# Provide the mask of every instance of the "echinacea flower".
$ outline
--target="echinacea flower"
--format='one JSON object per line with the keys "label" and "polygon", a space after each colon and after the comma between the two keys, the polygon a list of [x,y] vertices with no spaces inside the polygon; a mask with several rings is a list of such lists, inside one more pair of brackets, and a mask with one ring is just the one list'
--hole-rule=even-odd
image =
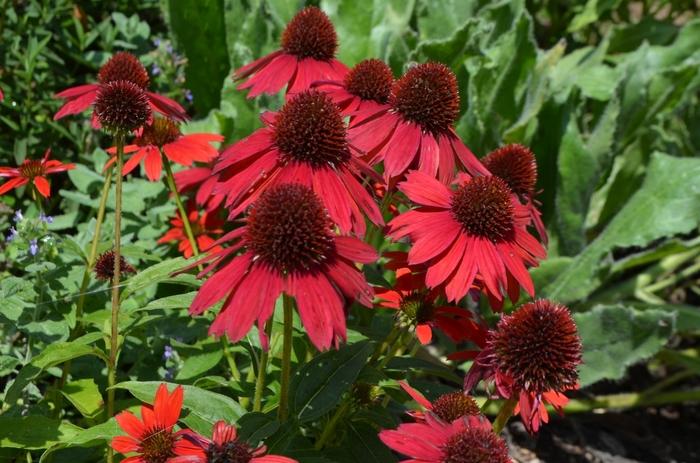
{"label": "echinacea flower", "polygon": [[[377,286],[374,293],[379,300],[378,306],[395,310],[400,323],[414,328],[416,336],[423,345],[431,343],[434,328],[441,330],[455,342],[471,338],[480,330],[468,311],[459,307],[440,304],[438,300],[440,293],[437,289],[430,290],[425,287],[425,272],[409,268],[407,264],[396,269],[396,280],[392,289]],[[395,260],[406,260],[406,255],[396,258],[395,253],[391,253]]]}
{"label": "echinacea flower", "polygon": [[[224,221],[220,218],[216,212],[210,213],[206,211],[200,213],[192,202],[189,202],[187,206],[189,222],[199,250],[208,250],[214,253],[222,248],[219,246],[212,247],[215,242],[214,236],[223,233],[223,228]],[[178,210],[177,216],[170,220],[171,228],[156,242],[161,244],[173,241],[178,241],[178,249],[187,259],[193,255],[193,249],[186,233],[183,220]]]}
{"label": "echinacea flower", "polygon": [[527,430],[531,432],[537,432],[542,422],[548,422],[548,415],[545,405],[550,403],[559,413],[568,401],[564,391],[578,389],[578,368],[582,358],[582,346],[576,325],[567,307],[548,300],[538,300],[523,305],[510,315],[503,316],[495,329],[490,332],[484,349],[476,358],[473,365],[465,379],[465,390],[469,391],[482,379],[494,382],[498,393],[503,397],[517,399],[518,403],[515,412],[519,413]]}
{"label": "echinacea flower", "polygon": [[430,62],[412,67],[393,85],[388,104],[358,111],[351,122],[348,134],[349,143],[366,153],[365,159],[372,165],[384,162],[384,176],[387,181],[399,177],[409,169],[417,169],[446,183],[454,178],[456,166],[461,165],[472,175],[488,175],[488,171],[462,142],[456,134],[453,127],[459,111],[459,95],[456,77],[448,67],[439,63]]}
{"label": "echinacea flower", "polygon": [[141,127],[151,118],[151,112],[145,92],[137,84],[124,80],[119,81],[113,81],[100,86],[97,91],[94,106],[94,113],[102,127],[111,132],[125,134]]}
{"label": "echinacea flower", "polygon": [[508,144],[493,151],[482,159],[484,166],[494,175],[503,179],[524,204],[527,208],[532,222],[540,238],[545,245],[548,243],[548,236],[538,208],[540,204],[536,199],[537,165],[535,156],[529,148],[519,144]]}
{"label": "echinacea flower", "polygon": [[10,178],[0,186],[0,195],[4,194],[13,189],[31,183],[42,196],[46,198],[50,197],[50,185],[47,179],[47,175],[70,170],[75,169],[75,164],[71,163],[65,164],[57,160],[48,160],[51,150],[47,149],[42,159],[25,159],[21,165],[17,167],[0,167],[0,177]]}
{"label": "echinacea flower", "polygon": [[285,28],[281,40],[281,49],[256,60],[235,71],[233,79],[248,79],[236,88],[241,89],[249,89],[248,98],[252,98],[262,94],[276,94],[286,85],[288,96],[308,89],[314,81],[325,80],[342,80],[347,71],[347,67],[335,58],[338,42],[334,27],[327,15],[317,7],[309,6],[298,12]]}
{"label": "echinacea flower", "polygon": [[129,435],[112,438],[111,447],[122,454],[136,454],[122,460],[125,463],[165,463],[175,456],[197,454],[198,449],[182,437],[189,431],[174,431],[174,427],[179,418],[183,401],[183,388],[179,385],[169,394],[165,384],[161,384],[157,390],[153,406],[141,405],[141,421],[129,411],[120,412],[115,418],[121,429]]}
{"label": "echinacea flower", "polygon": [[[309,187],[296,183],[276,185],[266,190],[253,205],[244,225],[226,235],[216,243],[230,242],[231,246],[204,258],[200,262],[214,260],[200,275],[215,270],[213,274],[201,287],[190,308],[190,314],[200,314],[218,301],[225,298],[223,306],[210,328],[210,333],[220,336],[226,333],[233,343],[243,338],[256,320],[262,344],[266,349],[268,340],[264,333],[264,325],[272,315],[276,300],[283,292],[294,298],[302,322],[313,344],[321,351],[346,339],[345,302],[356,301],[368,307],[372,306],[372,291],[354,262],[369,263],[378,259],[372,247],[353,237],[334,235],[332,223],[320,200]],[[241,255],[235,255],[239,250],[245,250]]]}
{"label": "echinacea flower", "polygon": [[379,433],[379,438],[386,446],[399,453],[410,458],[400,461],[408,463],[511,463],[508,453],[507,443],[493,432],[487,419],[472,417],[462,418],[451,422],[447,422],[437,419],[428,412],[423,422],[401,424],[396,430],[384,430]]}
{"label": "echinacea flower", "polygon": [[394,80],[392,72],[388,65],[378,59],[369,59],[360,62],[348,72],[343,80],[333,81],[321,81],[315,82],[310,86],[328,94],[344,115],[351,116],[357,112],[364,112],[372,109],[376,110],[380,109],[380,105],[386,105],[389,101],[392,85]]}
{"label": "echinacea flower", "polygon": [[[96,260],[94,266],[94,270],[96,277],[100,280],[110,281],[114,278],[115,262],[115,254],[112,249],[101,254]],[[127,262],[124,257],[120,255],[120,274],[123,275],[131,273],[136,273],[136,269]]]}
{"label": "echinacea flower", "polygon": [[404,381],[399,381],[399,384],[405,392],[424,409],[411,411],[407,413],[417,421],[425,421],[426,412],[430,412],[440,419],[448,423],[467,417],[481,417],[481,411],[473,398],[462,391],[457,391],[440,395],[435,401],[431,402],[422,394]]}
{"label": "echinacea flower", "polygon": [[[224,141],[223,137],[217,134],[205,133],[196,133],[184,135],[180,132],[178,123],[167,118],[154,118],[149,124],[145,125],[138,131],[132,144],[124,147],[124,154],[131,154],[130,158],[125,162],[123,169],[123,175],[127,175],[143,161],[147,177],[152,181],[156,181],[161,178],[163,163],[161,152],[172,162],[186,166],[191,166],[195,161],[204,162],[209,162],[217,156],[218,150],[210,144]],[[106,163],[105,169],[117,160],[114,156]],[[110,154],[114,154],[117,150],[113,147],[107,150]]]}
{"label": "echinacea flower", "polygon": [[[147,71],[135,56],[127,52],[117,52],[100,69],[98,73],[98,83],[82,85],[70,88],[57,93],[56,97],[67,101],[54,116],[54,121],[69,115],[78,114],[86,110],[95,103],[100,86],[117,81],[128,81],[136,85],[145,92],[148,103],[153,110],[173,119],[184,121],[187,117],[185,110],[176,102],[164,96],[148,91],[149,79]],[[93,126],[99,127],[96,119],[93,114]]]}
{"label": "echinacea flower", "polygon": [[411,265],[423,264],[427,266],[425,281],[429,289],[443,286],[448,301],[458,301],[467,294],[477,277],[494,297],[501,299],[504,289],[514,301],[518,299],[521,287],[534,297],[534,285],[525,265],[536,266],[539,259],[545,258],[546,252],[542,246],[526,229],[530,218],[525,207],[520,204],[503,180],[495,176],[469,177],[462,173],[454,183],[456,188],[450,188],[427,174],[419,171],[412,171],[398,187],[417,207],[398,216],[389,223],[389,235],[394,241],[409,236],[412,242],[407,262]]}
{"label": "echinacea flower", "polygon": [[362,238],[366,229],[364,214],[375,224],[383,226],[383,219],[376,203],[361,183],[363,174],[381,180],[372,169],[359,159],[351,154],[346,138],[346,128],[339,110],[327,95],[314,90],[300,93],[288,101],[277,114],[265,113],[263,120],[267,127],[258,130],[251,135],[224,150],[215,165],[214,172],[220,179],[214,190],[215,194],[227,194],[225,205],[231,209],[229,217],[233,218],[243,211],[264,191],[272,186],[288,182],[302,183],[313,189],[321,199],[332,219],[343,233],[353,232]]}
{"label": "echinacea flower", "polygon": [[195,455],[186,455],[173,458],[168,463],[298,463],[294,459],[278,455],[266,455],[267,449],[266,445],[253,446],[238,438],[236,426],[228,425],[221,420],[214,424],[211,439],[192,433],[188,434],[185,438],[191,441],[200,451]]}
{"label": "echinacea flower", "polygon": [[195,192],[194,199],[197,206],[204,207],[207,212],[213,211],[219,207],[225,198],[225,195],[221,193],[213,193],[218,178],[213,173],[213,163],[206,166],[199,166],[193,167],[179,171],[174,174],[177,190],[181,193],[187,193],[194,190]]}

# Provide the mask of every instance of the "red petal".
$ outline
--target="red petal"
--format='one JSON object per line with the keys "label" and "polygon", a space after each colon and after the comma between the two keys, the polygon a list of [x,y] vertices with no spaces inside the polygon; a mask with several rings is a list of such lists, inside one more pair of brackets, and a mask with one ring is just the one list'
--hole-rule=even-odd
{"label": "red petal", "polygon": [[406,180],[399,184],[398,188],[402,192],[412,201],[418,204],[426,206],[432,206],[442,208],[451,208],[452,193],[448,187],[426,173],[414,170],[409,172],[406,176]]}
{"label": "red petal", "polygon": [[50,195],[50,185],[47,179],[41,176],[38,176],[33,179],[33,183],[41,195],[47,199]]}
{"label": "red petal", "polygon": [[378,258],[378,255],[375,249],[370,245],[359,240],[359,239],[347,236],[337,236],[335,239],[336,250],[339,255],[353,262],[358,262],[367,264],[375,262]]}

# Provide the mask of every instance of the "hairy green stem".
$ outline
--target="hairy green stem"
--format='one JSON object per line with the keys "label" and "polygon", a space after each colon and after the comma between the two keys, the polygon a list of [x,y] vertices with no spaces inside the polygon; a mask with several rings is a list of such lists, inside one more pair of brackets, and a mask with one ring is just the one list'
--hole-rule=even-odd
{"label": "hairy green stem", "polygon": [[[115,206],[114,253],[114,271],[113,269],[112,287],[111,329],[109,359],[108,370],[108,378],[107,417],[108,419],[114,415],[115,386],[119,343],[118,335],[119,307],[120,303],[119,296],[119,290],[121,267],[121,225],[122,203],[122,177],[124,149],[124,133],[119,133],[115,136],[116,152],[116,173]],[[113,450],[109,445],[107,459],[108,463],[113,463]]]}
{"label": "hairy green stem", "polygon": [[281,382],[280,399],[278,411],[278,416],[281,421],[285,421],[288,415],[289,387],[291,372],[292,339],[293,335],[293,302],[290,296],[283,294],[283,342],[282,361]]}
{"label": "hairy green stem", "polygon": [[[256,381],[253,403],[253,411],[261,411],[262,407],[262,399],[265,387],[265,383],[267,371],[267,366],[269,358],[269,347],[268,350],[263,350],[261,354]],[[271,336],[273,321],[269,320],[266,326],[265,331],[269,340]]]}
{"label": "hairy green stem", "polygon": [[189,219],[188,214],[177,189],[172,169],[168,158],[161,153],[166,174],[166,178],[168,186],[175,199],[178,210],[182,219],[185,231],[191,246],[193,254],[195,257],[199,255],[199,251],[196,239],[193,232]]}
{"label": "hairy green stem", "polygon": [[233,354],[230,350],[227,338],[223,335],[220,340],[222,347],[223,352],[226,359],[229,367],[231,371],[232,378],[236,381],[240,381],[241,377],[240,372],[235,362],[235,358]]}
{"label": "hairy green stem", "polygon": [[503,429],[512,415],[518,402],[516,398],[511,398],[502,403],[500,410],[494,421],[493,426],[494,433],[499,434]]}
{"label": "hairy green stem", "polygon": [[346,398],[341,405],[336,411],[324,428],[321,435],[317,441],[315,445],[315,450],[321,450],[325,446],[329,439],[334,433],[338,423],[345,415],[350,408],[352,403],[350,398]]}

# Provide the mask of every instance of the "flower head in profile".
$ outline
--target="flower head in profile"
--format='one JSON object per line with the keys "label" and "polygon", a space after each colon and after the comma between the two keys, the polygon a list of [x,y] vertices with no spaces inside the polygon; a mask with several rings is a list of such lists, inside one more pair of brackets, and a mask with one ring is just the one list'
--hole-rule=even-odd
{"label": "flower head in profile", "polygon": [[[114,264],[115,254],[112,249],[101,254],[95,261],[94,270],[96,277],[101,280],[110,281],[114,278],[115,262]],[[120,255],[120,271],[121,275],[131,274],[136,273],[136,269],[127,262],[124,257]]]}
{"label": "flower head in profile", "polygon": [[398,185],[400,189],[417,207],[402,214],[392,220],[389,225],[389,236],[396,241],[408,236],[413,243],[407,258],[409,265],[427,265],[425,280],[429,288],[443,287],[448,301],[458,301],[467,294],[477,277],[495,298],[502,299],[503,292],[507,292],[514,301],[518,299],[521,287],[534,297],[534,286],[526,266],[536,266],[546,255],[544,248],[526,229],[529,219],[527,211],[512,193],[504,181],[495,176],[471,177],[461,174],[451,188],[423,172],[413,171],[406,176],[406,181]]}
{"label": "flower head in profile", "polygon": [[[223,233],[223,228],[224,222],[215,211],[210,213],[206,211],[200,213],[194,203],[191,201],[187,204],[189,222],[199,250],[207,250],[213,252],[220,250],[221,246],[213,246],[215,242],[215,237]],[[176,218],[170,219],[171,227],[157,242],[160,244],[176,241],[178,242],[178,249],[187,259],[193,255],[193,250],[185,230],[185,225],[178,211]]]}
{"label": "flower head in profile", "polygon": [[351,154],[346,138],[346,128],[342,117],[337,107],[327,95],[314,90],[302,92],[290,99],[277,114],[266,113],[263,118],[266,127],[258,130],[248,137],[225,149],[217,160],[214,170],[219,179],[213,193],[226,195],[226,207],[230,208],[230,218],[234,218],[248,207],[263,192],[272,186],[290,182],[302,183],[312,189],[323,202],[331,218],[343,233],[353,232],[361,237],[366,231],[365,214],[374,224],[383,225],[383,219],[375,201],[362,184],[366,176],[377,177],[376,173],[363,162]]}
{"label": "flower head in profile", "polygon": [[489,333],[486,346],[476,359],[465,380],[465,390],[469,391],[482,379],[493,381],[499,394],[506,398],[515,398],[519,401],[515,412],[520,414],[528,431],[537,432],[542,422],[548,422],[548,415],[545,404],[549,404],[560,411],[568,401],[564,391],[578,389],[578,367],[581,362],[582,348],[576,325],[566,306],[547,300],[538,300],[523,305],[512,314],[503,316],[496,328]]}
{"label": "flower head in profile", "polygon": [[547,233],[538,208],[540,204],[535,198],[537,192],[535,191],[537,179],[537,164],[535,156],[529,148],[519,144],[508,144],[493,151],[482,159],[484,166],[494,175],[504,180],[525,206],[529,212],[530,218],[542,242],[546,245],[548,241]]}
{"label": "flower head in profile", "polygon": [[[90,108],[96,101],[101,86],[118,81],[127,81],[140,88],[145,94],[146,100],[151,109],[173,119],[183,121],[187,119],[186,111],[176,102],[166,97],[148,91],[149,77],[145,68],[135,56],[127,52],[117,52],[99,70],[97,83],[77,86],[59,92],[55,96],[66,101],[52,119],[57,120],[69,115],[78,114]],[[93,116],[93,126],[99,128],[100,122],[94,113]]]}
{"label": "flower head in profile", "polygon": [[140,421],[135,415],[128,411],[121,412],[115,418],[120,427],[128,435],[113,437],[111,444],[112,448],[121,454],[134,454],[122,461],[130,463],[164,463],[177,456],[188,455],[196,455],[197,450],[189,441],[182,439],[187,431],[175,431],[174,427],[179,418],[183,401],[183,388],[179,385],[169,394],[166,384],[161,384],[157,390],[153,406],[142,405]]}
{"label": "flower head in profile", "polygon": [[494,433],[487,419],[473,417],[463,418],[448,422],[435,418],[432,414],[427,413],[423,422],[401,424],[396,430],[384,430],[379,433],[380,440],[389,448],[409,458],[400,461],[407,463],[511,463],[506,442]]}
{"label": "flower head in profile", "polygon": [[384,254],[392,259],[386,268],[396,267],[396,280],[392,288],[375,287],[375,294],[379,301],[379,307],[396,310],[399,323],[414,329],[417,337],[421,344],[429,344],[433,337],[433,329],[439,329],[456,342],[472,338],[479,333],[479,328],[472,318],[471,313],[463,308],[439,303],[440,293],[437,289],[429,290],[425,285],[425,270],[417,266],[413,267],[408,266],[406,253],[398,252]]}
{"label": "flower head in profile", "polygon": [[481,411],[473,398],[462,391],[457,391],[440,395],[435,401],[431,402],[422,394],[404,381],[399,381],[399,384],[405,392],[421,406],[423,410],[418,410],[407,412],[417,421],[425,421],[425,415],[428,411],[443,421],[449,423],[467,417],[481,418]]}
{"label": "flower head in profile", "polygon": [[221,420],[214,424],[211,439],[191,433],[185,437],[195,445],[199,450],[198,454],[182,456],[171,459],[168,463],[297,463],[296,460],[279,455],[268,455],[266,445],[252,446],[239,438],[236,427],[228,424]]}
{"label": "flower head in profile", "polygon": [[190,168],[179,171],[174,174],[176,186],[180,193],[189,193],[194,192],[194,200],[197,206],[204,208],[208,213],[217,210],[225,198],[225,194],[213,192],[217,182],[217,178],[213,173],[213,163],[203,166],[194,166]]}
{"label": "flower head in profile", "polygon": [[461,141],[453,130],[459,111],[459,95],[456,77],[448,67],[439,63],[432,62],[411,67],[393,86],[388,104],[370,107],[355,114],[349,129],[349,142],[365,153],[365,158],[372,166],[383,161],[386,181],[402,176],[408,169],[417,169],[446,183],[454,178],[456,167],[464,167],[471,175],[487,175],[488,171]]}
{"label": "flower head in profile", "polygon": [[50,160],[51,149],[47,149],[42,159],[25,159],[19,167],[0,167],[0,177],[9,178],[0,187],[0,195],[4,194],[13,189],[30,183],[43,197],[48,198],[50,195],[50,186],[47,176],[51,174],[67,171],[75,168],[75,164],[69,163],[65,164],[57,160]]}
{"label": "flower head in profile", "polygon": [[94,106],[94,113],[101,126],[113,133],[125,134],[140,128],[151,118],[151,112],[145,92],[138,85],[126,80],[108,82],[98,88]]}
{"label": "flower head in profile", "polygon": [[298,183],[285,183],[268,188],[252,206],[244,225],[225,235],[215,244],[230,243],[229,247],[203,258],[200,262],[213,261],[202,273],[215,272],[202,286],[190,307],[190,313],[197,315],[224,298],[224,305],[210,328],[210,333],[218,336],[225,334],[234,342],[243,338],[256,320],[263,347],[267,348],[267,339],[264,333],[265,322],[272,316],[276,299],[283,293],[294,298],[302,322],[313,344],[321,351],[346,339],[345,304],[354,300],[368,307],[372,306],[372,292],[363,275],[356,266],[355,262],[372,263],[378,258],[372,247],[353,237],[336,235],[333,231],[333,224],[321,201],[309,187]]}
{"label": "flower head in profile", "polygon": [[352,117],[353,114],[370,110],[378,110],[382,105],[386,105],[389,101],[394,80],[392,72],[388,65],[379,59],[369,59],[360,62],[348,72],[343,80],[314,82],[311,87],[327,93],[344,114]]}
{"label": "flower head in profile", "polygon": [[235,71],[234,79],[248,79],[236,88],[241,89],[249,89],[248,98],[252,98],[261,94],[276,94],[286,85],[289,96],[308,89],[313,82],[321,80],[342,80],[347,72],[347,67],[335,58],[338,42],[334,27],[327,15],[317,7],[308,6],[297,13],[286,27],[282,35],[280,49],[250,63]]}
{"label": "flower head in profile", "polygon": [[[209,162],[217,156],[218,150],[211,143],[218,143],[223,141],[223,136],[216,134],[205,133],[181,134],[178,123],[169,119],[157,117],[138,131],[132,145],[124,146],[124,152],[131,155],[124,165],[123,175],[127,175],[143,161],[147,177],[152,181],[156,181],[160,179],[162,172],[162,161],[161,152],[172,162],[189,167],[195,162]],[[117,160],[114,156],[106,164],[105,169]],[[114,147],[107,150],[111,155],[117,152]]]}

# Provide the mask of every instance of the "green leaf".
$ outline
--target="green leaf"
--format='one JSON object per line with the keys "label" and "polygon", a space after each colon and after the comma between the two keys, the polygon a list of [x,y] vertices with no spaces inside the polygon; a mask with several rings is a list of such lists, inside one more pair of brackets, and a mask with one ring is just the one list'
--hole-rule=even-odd
{"label": "green leaf", "polygon": [[48,346],[28,364],[24,366],[8,389],[6,390],[5,399],[6,404],[12,405],[16,403],[21,393],[28,384],[36,378],[46,369],[60,364],[72,359],[88,355],[93,355],[101,358],[106,361],[107,357],[101,350],[95,347],[87,345],[78,340],[75,341],[55,343]]}
{"label": "green leaf", "polygon": [[295,373],[290,386],[290,401],[292,410],[297,416],[300,422],[309,421],[318,418],[335,407],[338,403],[340,398],[347,390],[360,373],[373,349],[373,345],[368,340],[350,345],[346,345],[337,350],[332,350],[319,355],[309,362],[305,364]]}
{"label": "green leaf", "polygon": [[697,227],[700,219],[697,212],[700,208],[700,183],[696,182],[700,175],[700,159],[684,158],[676,158],[660,153],[654,153],[644,183],[639,190],[613,219],[605,230],[577,256],[573,262],[555,281],[543,288],[542,295],[566,304],[585,298],[600,285],[601,277],[597,273],[601,265],[600,261],[603,256],[614,249],[633,246],[643,246],[658,238],[689,232]]}
{"label": "green leaf", "polygon": [[55,420],[42,416],[33,415],[24,417],[0,417],[0,447],[5,448],[18,448],[31,450],[40,449],[44,449],[63,440],[70,439],[80,432],[82,429],[65,421]]}
{"label": "green leaf", "polygon": [[0,377],[6,376],[13,372],[15,368],[22,363],[16,358],[11,356],[5,355],[0,355]]}
{"label": "green leaf", "polygon": [[[188,63],[186,69],[186,85],[193,93],[195,107],[200,114],[206,114],[209,110],[219,106],[220,90],[224,80],[230,69],[226,41],[226,31],[224,17],[224,0],[167,0],[164,5],[169,14],[169,25],[179,49],[184,50]],[[192,27],[196,25],[206,25],[206,27]]]}
{"label": "green leaf", "polygon": [[241,417],[238,423],[239,427],[239,438],[247,442],[252,445],[256,445],[262,442],[268,437],[274,434],[279,429],[280,425],[275,416],[258,412],[251,412]]}
{"label": "green leaf", "polygon": [[48,447],[39,460],[40,463],[51,460],[47,459],[52,452],[65,448],[79,446],[86,447],[98,445],[102,445],[117,436],[125,434],[114,418],[110,418],[107,422],[82,430],[77,430],[73,433],[68,433],[60,438],[56,443]]}
{"label": "green leaf", "polygon": [[627,367],[650,357],[658,352],[666,343],[674,331],[676,318],[674,314],[667,311],[653,309],[639,310],[621,305],[598,306],[585,313],[574,314],[583,346],[583,363],[580,369],[580,385],[584,387],[604,379],[617,380],[623,377]]}
{"label": "green leaf", "polygon": [[66,383],[60,391],[76,408],[82,415],[88,418],[94,418],[102,410],[104,403],[103,398],[96,384],[93,379],[81,379]]}
{"label": "green leaf", "polygon": [[[389,448],[379,440],[377,430],[366,423],[352,422],[347,426],[348,434],[346,442],[348,444],[343,448],[343,452],[336,457],[340,463],[344,461],[349,462],[383,463],[396,462],[397,460]],[[342,460],[337,458],[343,456]]]}
{"label": "green leaf", "polygon": [[219,343],[208,345],[204,352],[192,355],[185,360],[183,365],[175,378],[179,381],[186,381],[197,377],[216,367],[223,357],[223,352]]}
{"label": "green leaf", "polygon": [[136,310],[141,310],[145,311],[163,309],[175,309],[188,308],[191,304],[197,293],[195,290],[195,292],[191,292],[164,297],[150,302],[144,307]]}
{"label": "green leaf", "polygon": [[122,302],[128,298],[128,297],[138,291],[170,278],[171,274],[181,269],[187,265],[188,261],[181,257],[176,258],[163,261],[149,267],[145,270],[138,273],[126,281],[121,297]]}
{"label": "green leaf", "polygon": [[[229,397],[216,393],[198,388],[194,386],[182,385],[184,392],[184,399],[183,406],[199,417],[212,425],[219,420],[224,420],[230,423],[235,423],[246,412],[239,404]],[[162,384],[166,384],[170,392],[178,385],[171,383],[165,383],[157,381],[142,382],[134,381],[128,381],[117,384],[114,387],[128,390],[138,399],[146,403],[152,403],[154,399],[157,388]]]}

